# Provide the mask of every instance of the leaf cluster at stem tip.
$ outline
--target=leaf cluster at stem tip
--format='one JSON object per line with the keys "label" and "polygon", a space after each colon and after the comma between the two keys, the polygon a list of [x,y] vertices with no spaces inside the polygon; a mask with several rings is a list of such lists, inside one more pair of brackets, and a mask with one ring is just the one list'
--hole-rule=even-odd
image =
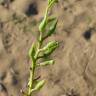
{"label": "leaf cluster at stem tip", "polygon": [[[48,31],[52,31],[48,33],[52,33],[56,27],[57,23],[57,19],[54,17],[52,17],[48,16],[48,13],[50,9],[51,9],[54,4],[58,2],[58,0],[48,0],[48,7],[46,8],[46,12],[44,18],[40,24],[39,27],[39,31],[41,32],[45,32],[46,30],[46,28],[49,23],[53,23],[53,25],[52,26],[50,29],[49,27],[50,30]],[[53,26],[53,30],[52,28],[52,27]],[[55,20],[55,24],[54,22]],[[50,36],[50,35],[49,34],[49,36]]]}

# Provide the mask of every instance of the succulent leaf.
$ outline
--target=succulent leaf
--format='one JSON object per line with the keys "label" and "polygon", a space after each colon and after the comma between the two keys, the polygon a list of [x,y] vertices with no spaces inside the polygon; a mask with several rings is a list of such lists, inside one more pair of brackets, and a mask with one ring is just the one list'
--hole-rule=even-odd
{"label": "succulent leaf", "polygon": [[54,33],[57,26],[57,22],[58,22],[56,19],[54,23],[53,21],[52,27],[51,25],[48,31],[47,36],[50,36]]}
{"label": "succulent leaf", "polygon": [[53,4],[58,2],[58,0],[48,0],[48,5],[51,5],[49,4],[53,5]]}
{"label": "succulent leaf", "polygon": [[58,46],[59,45],[57,41],[52,41],[48,43],[43,49],[44,55],[47,56],[51,54]]}
{"label": "succulent leaf", "polygon": [[45,84],[45,80],[43,80],[39,81],[35,86],[34,89],[31,90],[37,91],[41,89],[44,85]]}
{"label": "succulent leaf", "polygon": [[40,24],[39,26],[39,30],[40,32],[44,32],[44,31],[46,27],[46,18],[44,18]]}
{"label": "succulent leaf", "polygon": [[43,62],[37,65],[38,66],[42,66],[53,65],[54,64],[54,60],[50,60]]}
{"label": "succulent leaf", "polygon": [[33,42],[32,46],[29,51],[29,56],[33,61],[34,59],[34,58],[36,51],[35,44]]}

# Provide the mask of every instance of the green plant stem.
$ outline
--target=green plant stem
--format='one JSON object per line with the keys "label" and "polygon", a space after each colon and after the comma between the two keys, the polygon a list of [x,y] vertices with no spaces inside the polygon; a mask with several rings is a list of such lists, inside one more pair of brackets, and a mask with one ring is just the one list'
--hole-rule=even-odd
{"label": "green plant stem", "polygon": [[30,78],[29,82],[30,82],[28,93],[28,96],[31,96],[31,90],[33,87],[33,82],[35,69],[34,63],[36,62],[32,62],[30,70]]}
{"label": "green plant stem", "polygon": [[57,0],[53,0],[49,5],[47,9],[49,9],[47,10],[51,9],[51,7],[55,4],[53,3]]}
{"label": "green plant stem", "polygon": [[31,96],[32,92],[31,90],[33,89],[34,79],[35,72],[37,60],[38,60],[38,54],[39,54],[42,43],[42,34],[40,34],[39,38],[41,38],[41,40],[36,43],[38,43],[37,47],[38,45],[37,50],[35,57],[35,60],[32,60],[32,62],[30,70],[30,75],[29,84],[30,82],[28,92],[28,96]]}
{"label": "green plant stem", "polygon": [[[29,83],[30,81],[28,92],[28,96],[31,96],[32,92],[31,91],[33,87],[34,79],[34,75],[36,67],[36,63],[38,59],[38,55],[41,50],[40,49],[44,40],[42,37],[43,34],[42,33],[44,32],[40,32],[39,39],[39,41],[37,40],[38,45],[36,54],[35,55],[35,60],[32,60],[32,62],[30,72],[30,76]],[[43,17],[47,19],[48,12],[51,7],[52,7],[52,4],[53,2],[46,8],[45,17]]]}
{"label": "green plant stem", "polygon": [[[30,55],[30,57],[32,61],[31,65],[29,66],[31,66],[30,71],[30,75],[29,79],[28,86],[27,94],[24,94],[24,96],[32,96],[33,95],[34,85],[35,72],[38,62],[36,61],[40,58],[43,58],[42,56],[40,57],[39,54],[39,53],[43,51],[42,48],[43,41],[47,38],[49,37],[47,36],[43,38],[43,34],[46,29],[46,26],[48,17],[48,13],[49,11],[55,3],[56,1],[57,0],[53,0],[50,4],[49,2],[48,8],[47,6],[44,18],[45,22],[44,21],[45,27],[44,25],[45,29],[43,27],[43,30],[41,30],[42,28],[40,30],[39,38],[38,39],[36,44],[35,42],[36,46],[35,45],[36,49],[35,52],[36,50],[35,54],[33,51],[32,55],[33,53],[32,57],[33,55],[32,59]],[[43,23],[42,22],[42,24],[43,24]],[[42,31],[44,32],[41,32]],[[53,47],[54,47],[54,46],[53,45]],[[34,49],[33,50],[34,52]],[[34,55],[35,55],[35,56],[34,57]]]}

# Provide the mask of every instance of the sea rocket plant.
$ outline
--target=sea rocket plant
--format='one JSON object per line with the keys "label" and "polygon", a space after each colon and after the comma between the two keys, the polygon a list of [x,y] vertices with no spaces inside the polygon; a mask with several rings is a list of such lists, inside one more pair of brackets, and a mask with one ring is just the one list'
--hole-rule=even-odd
{"label": "sea rocket plant", "polygon": [[51,60],[45,60],[44,62],[40,62],[39,59],[42,59],[46,57],[51,55],[58,46],[58,42],[56,41],[55,40],[48,43],[44,46],[42,46],[43,43],[45,39],[46,39],[53,34],[54,34],[57,24],[57,22],[58,22],[56,17],[50,16],[49,16],[48,12],[49,14],[50,9],[53,9],[51,8],[55,5],[54,4],[58,2],[58,0],[48,0],[48,5],[46,9],[46,11],[44,17],[39,26],[39,37],[37,37],[37,41],[32,44],[32,46],[29,51],[29,56],[32,62],[30,66],[30,75],[28,84],[27,91],[22,93],[24,94],[22,95],[27,96],[32,96],[33,94],[33,92],[37,92],[38,91],[44,86],[45,82],[45,80],[39,80],[39,78],[35,79],[35,72],[37,67],[45,66],[54,64],[54,60],[50,59]]}

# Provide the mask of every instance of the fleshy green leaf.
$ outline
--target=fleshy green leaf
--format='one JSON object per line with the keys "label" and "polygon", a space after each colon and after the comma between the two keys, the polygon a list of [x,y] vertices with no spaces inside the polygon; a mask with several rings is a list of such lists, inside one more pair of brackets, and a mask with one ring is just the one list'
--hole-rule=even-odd
{"label": "fleshy green leaf", "polygon": [[32,46],[29,51],[29,57],[32,58],[33,61],[36,51],[35,48],[35,44],[33,42]]}
{"label": "fleshy green leaf", "polygon": [[57,24],[58,21],[56,20],[52,25],[51,27],[50,25],[49,32],[48,30],[47,36],[51,36],[55,31]]}
{"label": "fleshy green leaf", "polygon": [[44,31],[46,27],[46,18],[44,18],[42,22],[41,22],[39,26],[39,30],[40,32],[44,32]]}
{"label": "fleshy green leaf", "polygon": [[[44,18],[40,24],[39,26],[39,30],[40,32],[44,32],[46,28],[47,23],[48,25],[47,19],[48,11],[47,9],[44,17]],[[50,7],[49,8],[51,8],[51,6],[55,3],[59,1],[57,0],[48,0],[48,3]]]}
{"label": "fleshy green leaf", "polygon": [[47,20],[48,16],[47,18],[48,11],[47,9],[44,17],[44,18],[41,22],[39,26],[39,30],[40,32],[44,32],[46,28],[47,22]]}
{"label": "fleshy green leaf", "polygon": [[37,65],[38,66],[42,66],[53,65],[54,64],[54,60],[50,60],[43,62]]}
{"label": "fleshy green leaf", "polygon": [[53,5],[53,4],[58,2],[58,0],[48,0],[48,5],[51,5],[49,4]]}
{"label": "fleshy green leaf", "polygon": [[57,41],[52,41],[50,42],[42,49],[44,53],[45,56],[50,55],[58,46],[59,45]]}
{"label": "fleshy green leaf", "polygon": [[48,0],[48,4],[50,4],[52,0]]}
{"label": "fleshy green leaf", "polygon": [[43,80],[39,81],[35,86],[33,90],[32,88],[32,91],[39,91],[44,85],[45,84],[45,80]]}

